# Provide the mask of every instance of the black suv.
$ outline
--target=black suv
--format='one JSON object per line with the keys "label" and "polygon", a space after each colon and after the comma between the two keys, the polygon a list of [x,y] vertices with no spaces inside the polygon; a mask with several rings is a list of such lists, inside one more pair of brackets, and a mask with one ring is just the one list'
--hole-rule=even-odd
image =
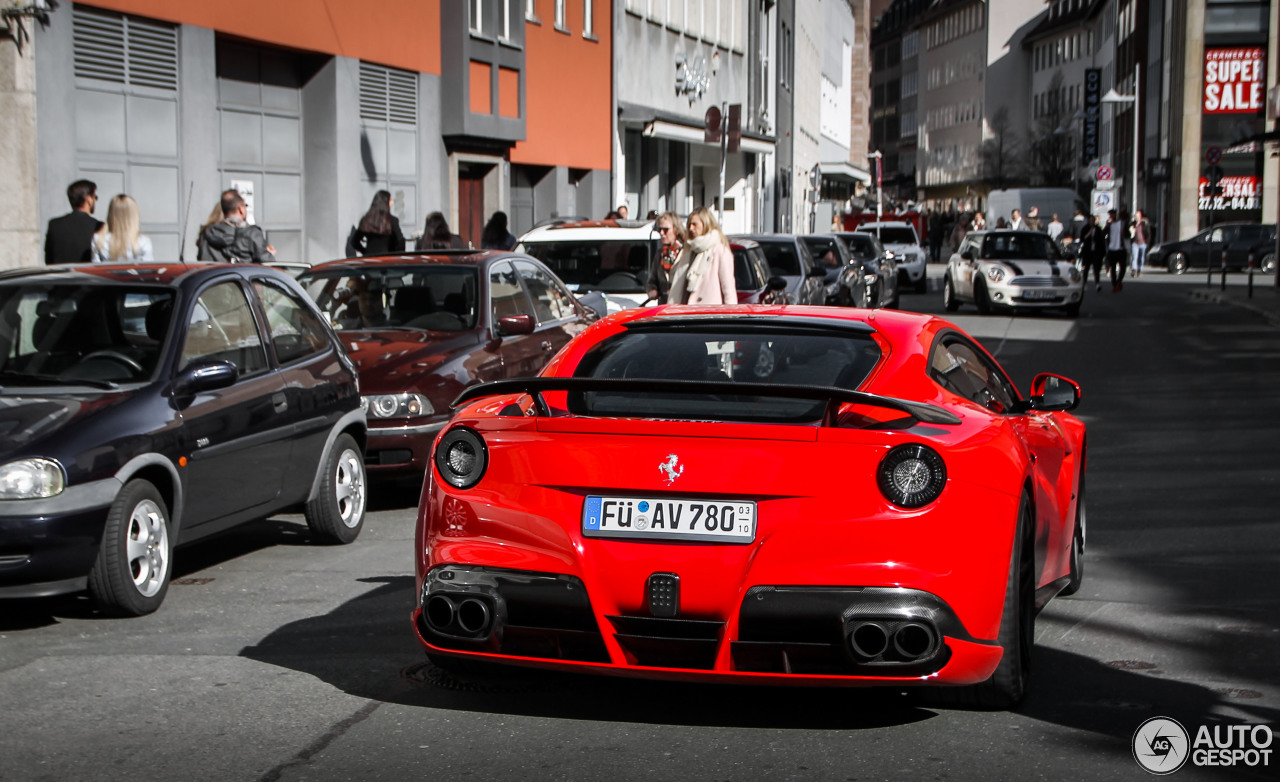
{"label": "black suv", "polygon": [[0,271],[0,586],[0,597],[39,597],[87,590],[104,614],[139,615],[155,611],[167,594],[175,546],[293,507],[302,506],[313,541],[344,544],[355,539],[363,524],[366,496],[363,454],[367,428],[355,368],[313,303],[287,273],[257,265],[151,263],[55,266]]}
{"label": "black suv", "polygon": [[1252,254],[1254,267],[1266,274],[1274,274],[1276,266],[1276,224],[1222,223],[1202,231],[1187,239],[1155,245],[1148,251],[1147,262],[1154,266],[1165,266],[1170,273],[1181,274],[1191,268],[1220,267],[1225,250],[1227,269],[1247,269]]}

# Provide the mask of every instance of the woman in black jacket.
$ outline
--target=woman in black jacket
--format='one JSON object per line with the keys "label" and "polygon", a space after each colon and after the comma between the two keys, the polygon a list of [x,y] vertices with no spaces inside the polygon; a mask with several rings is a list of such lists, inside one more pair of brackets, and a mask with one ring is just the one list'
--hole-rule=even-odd
{"label": "woman in black jacket", "polygon": [[390,192],[380,189],[375,195],[369,209],[352,232],[348,240],[347,249],[348,256],[362,255],[362,256],[401,252],[405,250],[406,244],[398,220],[390,211],[393,203]]}

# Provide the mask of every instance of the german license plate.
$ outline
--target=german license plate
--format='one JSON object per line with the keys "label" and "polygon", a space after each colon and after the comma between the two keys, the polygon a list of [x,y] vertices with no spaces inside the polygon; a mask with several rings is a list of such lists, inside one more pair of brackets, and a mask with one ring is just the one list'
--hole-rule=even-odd
{"label": "german license plate", "polygon": [[709,541],[725,543],[751,543],[754,539],[756,524],[756,503],[752,501],[725,501],[640,497],[617,497],[587,496],[583,509],[582,528],[584,537],[639,538],[652,541],[680,540]]}
{"label": "german license plate", "polygon": [[1056,292],[1049,289],[1033,289],[1027,290],[1023,289],[1022,298],[1030,300],[1044,300],[1056,298]]}

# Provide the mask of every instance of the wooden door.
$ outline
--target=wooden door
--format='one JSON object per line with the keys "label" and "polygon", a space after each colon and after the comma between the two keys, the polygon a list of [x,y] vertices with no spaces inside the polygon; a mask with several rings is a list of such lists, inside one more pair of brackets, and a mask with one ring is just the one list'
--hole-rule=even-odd
{"label": "wooden door", "polygon": [[455,230],[465,241],[470,242],[472,247],[479,248],[481,244],[481,237],[486,218],[484,211],[484,180],[485,172],[482,167],[465,165],[459,165],[459,224]]}

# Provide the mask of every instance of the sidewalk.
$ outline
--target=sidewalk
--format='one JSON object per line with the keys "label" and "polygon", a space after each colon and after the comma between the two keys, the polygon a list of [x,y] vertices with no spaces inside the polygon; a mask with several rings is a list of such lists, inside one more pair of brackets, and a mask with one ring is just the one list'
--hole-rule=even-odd
{"label": "sidewalk", "polygon": [[1249,296],[1248,286],[1239,282],[1241,275],[1237,273],[1229,273],[1226,289],[1221,289],[1220,276],[1214,275],[1212,286],[1206,285],[1193,289],[1190,294],[1193,298],[1241,308],[1260,314],[1271,325],[1280,326],[1280,287],[1275,286],[1275,277],[1255,274],[1252,295]]}

